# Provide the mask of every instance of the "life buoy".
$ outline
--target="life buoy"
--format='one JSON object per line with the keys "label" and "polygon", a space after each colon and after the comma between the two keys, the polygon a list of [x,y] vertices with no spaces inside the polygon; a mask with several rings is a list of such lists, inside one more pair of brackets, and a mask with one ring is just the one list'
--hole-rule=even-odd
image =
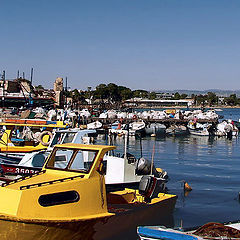
{"label": "life buoy", "polygon": [[[44,131],[40,134],[39,138],[39,142],[44,146],[48,146],[50,144],[52,137],[53,137],[52,132],[48,131]],[[43,141],[44,136],[45,136],[48,135],[49,137],[48,141],[46,142]]]}
{"label": "life buoy", "polygon": [[132,119],[135,120],[137,119],[137,116],[135,115],[133,115]]}

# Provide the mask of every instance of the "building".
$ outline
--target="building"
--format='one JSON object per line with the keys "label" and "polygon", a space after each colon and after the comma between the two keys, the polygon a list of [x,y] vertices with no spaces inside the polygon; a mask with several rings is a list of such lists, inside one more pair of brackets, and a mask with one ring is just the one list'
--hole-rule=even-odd
{"label": "building", "polygon": [[142,99],[138,98],[134,98],[132,99],[127,100],[123,103],[128,107],[176,107],[178,106],[189,107],[193,106],[194,102],[194,100],[192,99],[186,99],[174,100],[164,99],[158,100]]}
{"label": "building", "polygon": [[35,107],[38,106],[46,106],[53,105],[54,101],[51,97],[41,96],[36,95],[34,91],[30,81],[26,79],[20,78],[16,78],[18,79],[10,80],[5,80],[1,79],[0,82],[0,98],[1,100],[0,107],[24,107],[29,106],[29,104]]}

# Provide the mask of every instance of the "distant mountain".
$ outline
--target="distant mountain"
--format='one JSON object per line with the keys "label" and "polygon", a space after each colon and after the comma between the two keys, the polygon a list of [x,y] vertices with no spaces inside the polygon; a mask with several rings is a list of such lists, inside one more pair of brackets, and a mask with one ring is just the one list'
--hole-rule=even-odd
{"label": "distant mountain", "polygon": [[224,90],[216,89],[200,90],[183,90],[179,89],[177,90],[153,90],[156,92],[172,93],[176,93],[177,92],[181,94],[185,94],[189,95],[189,96],[193,94],[198,95],[202,94],[203,95],[208,93],[209,92],[214,92],[217,96],[221,96],[226,97],[232,94],[236,94],[239,98],[240,96],[240,90]]}

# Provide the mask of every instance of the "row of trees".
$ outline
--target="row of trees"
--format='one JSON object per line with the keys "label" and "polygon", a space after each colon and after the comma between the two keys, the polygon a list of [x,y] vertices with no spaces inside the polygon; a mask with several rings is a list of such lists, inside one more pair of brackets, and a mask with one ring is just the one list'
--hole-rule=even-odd
{"label": "row of trees", "polygon": [[[79,91],[76,89],[72,91],[64,91],[64,96],[72,98],[72,102],[76,104],[80,102],[82,104],[87,103],[85,99],[98,100],[98,102],[116,103],[120,103],[125,100],[132,98],[138,98],[157,99],[158,96],[156,92],[151,92],[144,90],[132,90],[124,86],[119,86],[113,83],[106,84],[101,84],[97,86],[95,90],[93,90],[89,87],[87,91]],[[170,95],[170,99],[177,100],[189,98],[194,99],[194,104],[200,106],[200,105],[207,106],[205,105],[212,106],[216,106],[222,104],[233,106],[240,104],[240,98],[237,97],[236,94],[232,94],[228,97],[223,98],[219,98],[216,94],[212,92],[208,92],[207,94],[203,94],[197,95],[193,94],[190,96],[176,92],[176,93],[171,96]],[[40,92],[43,90],[43,87],[40,85],[35,88]]]}

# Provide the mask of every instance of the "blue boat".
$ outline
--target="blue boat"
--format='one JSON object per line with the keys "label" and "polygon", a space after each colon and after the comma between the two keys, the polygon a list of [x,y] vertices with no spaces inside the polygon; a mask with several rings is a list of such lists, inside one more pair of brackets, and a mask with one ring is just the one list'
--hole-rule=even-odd
{"label": "blue boat", "polygon": [[167,228],[163,226],[148,226],[138,227],[137,232],[141,240],[202,240],[206,239],[219,240],[225,240],[229,239],[234,240],[240,239],[240,223],[238,222],[236,223],[227,224],[217,223],[208,223],[199,228],[190,230],[189,231],[181,229],[177,229]]}

